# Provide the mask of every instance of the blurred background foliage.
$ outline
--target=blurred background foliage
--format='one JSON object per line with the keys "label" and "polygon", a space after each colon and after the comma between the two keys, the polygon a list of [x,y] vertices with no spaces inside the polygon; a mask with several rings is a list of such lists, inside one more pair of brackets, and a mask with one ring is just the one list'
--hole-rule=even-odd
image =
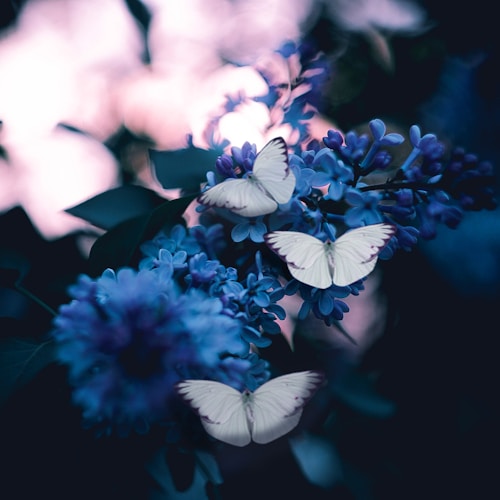
{"label": "blurred background foliage", "polygon": [[[498,426],[498,312],[500,304],[500,219],[498,211],[469,214],[456,231],[441,227],[437,239],[383,263],[381,291],[387,298],[387,329],[362,355],[351,394],[360,394],[358,401],[339,393],[335,417],[328,427],[342,469],[330,473],[339,480],[325,488],[308,483],[290,451],[282,441],[262,447],[255,444],[240,450],[224,446],[218,457],[224,481],[221,487],[222,498],[302,498],[346,500],[498,498],[495,458],[500,444]],[[437,2],[423,0],[416,2],[426,13],[428,28],[410,36],[397,34],[346,32],[333,18],[319,14],[307,34],[335,62],[320,111],[341,130],[363,130],[371,118],[378,117],[400,132],[417,123],[449,144],[458,145],[494,163],[498,175],[500,122],[500,99],[499,52],[496,19],[490,3],[482,0],[470,4],[441,0]],[[64,382],[64,369],[50,365],[34,380],[11,395],[1,414],[0,437],[2,460],[2,498],[142,498],[143,487],[151,481],[141,466],[152,445],[148,440],[93,439],[90,431],[81,428],[78,408],[71,406],[69,389]],[[21,276],[23,286],[54,308],[66,300],[65,290],[79,273],[89,271],[78,240],[73,233],[51,241],[41,237],[21,207],[15,207],[0,215],[0,257],[3,267],[18,269],[19,275],[3,274],[0,290],[0,325],[2,340],[14,335],[28,339],[42,337],[50,327],[51,315],[9,285]],[[125,129],[108,143],[119,162],[131,151],[141,151],[142,140]],[[3,2],[0,23],[5,29],[12,24],[24,1]],[[148,13],[139,1],[129,0],[126,5],[143,26],[148,27]],[[295,351],[306,360],[311,347],[298,337]],[[326,359],[343,360],[342,346],[324,352]],[[373,386],[380,398],[358,388],[360,383]],[[321,411],[321,407],[306,408],[305,417]],[[182,457],[177,457],[178,469],[182,470]]]}

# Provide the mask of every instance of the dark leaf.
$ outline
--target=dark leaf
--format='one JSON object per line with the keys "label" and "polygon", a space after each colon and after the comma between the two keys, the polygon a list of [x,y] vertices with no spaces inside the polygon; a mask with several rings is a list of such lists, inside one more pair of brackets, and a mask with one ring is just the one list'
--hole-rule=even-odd
{"label": "dark leaf", "polygon": [[2,248],[0,251],[0,286],[4,286],[10,288],[14,288],[17,284],[21,282],[28,273],[32,265],[27,257],[21,253],[13,249]]}
{"label": "dark leaf", "polygon": [[342,479],[343,472],[341,460],[335,447],[330,441],[310,433],[304,433],[289,438],[291,451],[304,475],[310,483],[314,484],[323,488],[330,488]]}
{"label": "dark leaf", "polygon": [[51,340],[42,342],[38,342],[34,340],[14,337],[0,339],[0,404],[3,404],[14,391],[28,383],[43,369],[56,360],[54,341]]}
{"label": "dark leaf", "polygon": [[181,188],[188,192],[199,191],[200,184],[206,180],[206,172],[214,169],[215,163],[218,157],[222,154],[222,150],[204,150],[190,145],[188,148],[171,151],[164,151],[150,150],[149,155],[154,168],[155,175],[162,186],[166,189]]}
{"label": "dark leaf", "polygon": [[20,293],[14,289],[8,288],[2,288],[0,285],[0,318],[13,318],[22,319],[27,313],[30,303],[28,299]]}
{"label": "dark leaf", "polygon": [[109,229],[127,220],[150,212],[160,205],[166,200],[153,191],[143,187],[134,185],[124,185],[100,194],[80,204],[66,210],[70,214],[85,220],[102,229]]}
{"label": "dark leaf", "polygon": [[215,460],[206,453],[196,452],[196,460],[193,477],[190,486],[182,491],[177,490],[172,477],[172,473],[167,464],[165,447],[157,451],[145,465],[146,469],[154,480],[155,485],[155,489],[150,498],[157,500],[208,500],[206,489],[207,483],[218,484],[222,482]]}
{"label": "dark leaf", "polygon": [[223,480],[219,466],[214,456],[210,453],[198,450],[199,451],[195,451],[197,465],[203,473],[209,482],[215,485],[219,485],[223,483]]}
{"label": "dark leaf", "polygon": [[168,448],[166,455],[166,459],[167,465],[170,471],[174,486],[177,491],[185,491],[192,485],[195,466],[195,455],[189,451],[182,450],[173,446]]}
{"label": "dark leaf", "polygon": [[138,250],[141,243],[154,237],[157,232],[164,227],[170,227],[183,221],[182,215],[188,206],[192,202],[196,195],[192,195],[165,202],[151,212],[122,222],[96,240],[91,250],[89,258],[89,264],[90,274],[99,275],[107,268],[117,269],[123,266],[132,265],[133,261],[138,255]]}
{"label": "dark leaf", "polygon": [[361,373],[354,370],[350,370],[332,386],[332,390],[335,396],[345,404],[354,410],[360,413],[371,417],[380,418],[388,418],[395,412],[395,404],[378,394],[373,383],[369,378],[367,374]]}
{"label": "dark leaf", "polygon": [[20,271],[16,269],[0,268],[0,286],[10,288],[14,288],[18,281],[20,277]]}

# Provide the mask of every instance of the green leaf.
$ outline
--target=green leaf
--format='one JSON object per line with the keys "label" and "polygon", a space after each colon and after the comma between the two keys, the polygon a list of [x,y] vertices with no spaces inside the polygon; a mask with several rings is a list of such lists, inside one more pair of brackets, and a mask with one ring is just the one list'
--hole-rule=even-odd
{"label": "green leaf", "polygon": [[13,392],[29,382],[43,369],[56,360],[55,349],[55,344],[53,340],[39,342],[29,339],[14,337],[9,337],[0,339],[0,404],[3,404]]}
{"label": "green leaf", "polygon": [[80,204],[65,210],[67,213],[85,220],[100,228],[109,229],[127,220],[150,212],[161,204],[166,200],[153,191],[141,186],[131,185],[124,185],[100,194]]}
{"label": "green leaf", "polygon": [[132,265],[135,259],[139,258],[139,245],[145,241],[152,238],[164,227],[171,227],[176,224],[185,222],[182,215],[196,196],[195,194],[165,202],[151,212],[122,222],[97,239],[90,252],[89,261],[90,274],[99,275],[107,268],[117,269],[124,266]]}
{"label": "green leaf", "polygon": [[215,458],[204,452],[195,452],[196,459],[192,483],[189,488],[182,491],[176,489],[170,470],[167,464],[165,447],[157,451],[145,465],[146,469],[154,480],[155,484],[155,490],[151,497],[157,500],[209,500],[207,495],[206,486],[208,481],[214,484],[222,484],[222,479]]}
{"label": "green leaf", "polygon": [[221,155],[223,151],[214,149],[208,150],[197,148],[192,145],[187,148],[170,151],[165,151],[149,150],[149,156],[154,168],[155,175],[162,186],[166,189],[181,188],[188,192],[199,191],[200,186],[206,179],[206,174],[209,170],[213,170],[217,159]]}

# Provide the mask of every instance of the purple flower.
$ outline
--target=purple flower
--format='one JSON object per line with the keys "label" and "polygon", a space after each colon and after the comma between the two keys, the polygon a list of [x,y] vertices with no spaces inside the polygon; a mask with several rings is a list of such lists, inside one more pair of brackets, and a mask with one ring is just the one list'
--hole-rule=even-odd
{"label": "purple flower", "polygon": [[192,286],[198,287],[204,284],[208,284],[216,277],[218,269],[221,265],[218,260],[209,260],[205,253],[201,252],[191,257],[189,261],[189,273],[184,280]]}
{"label": "purple flower", "polygon": [[253,220],[249,220],[247,219],[239,223],[234,226],[231,232],[231,236],[233,241],[238,243],[250,237],[251,240],[256,243],[260,243],[264,241],[263,235],[268,231],[266,225],[262,221],[262,217],[258,217],[257,219]]}
{"label": "purple flower", "polygon": [[327,149],[322,149],[316,155],[313,164],[318,173],[311,179],[311,184],[315,187],[319,187],[329,185],[327,197],[335,201],[340,200],[344,194],[345,191],[354,178],[352,168],[346,166],[342,160],[338,160],[333,152]]}
{"label": "purple flower", "polygon": [[379,203],[382,196],[377,192],[371,191],[361,192],[358,190],[352,188],[346,191],[345,199],[352,207],[347,210],[345,214],[345,223],[351,227],[356,227],[374,224],[382,221],[383,218],[379,210]]}
{"label": "purple flower", "polygon": [[343,319],[344,313],[348,312],[349,308],[345,302],[338,299],[346,297],[350,294],[350,287],[338,287],[334,285],[326,289],[320,289],[314,288],[300,283],[299,288],[303,302],[298,314],[299,319],[304,320],[312,312],[316,318],[323,320],[328,327],[335,322]]}
{"label": "purple flower", "polygon": [[[365,175],[369,171],[374,170],[375,166],[373,164],[377,154],[381,146],[391,146],[398,145],[405,141],[401,134],[393,133],[386,134],[386,125],[381,119],[375,119],[370,121],[369,126],[373,136],[374,140],[368,152],[360,165]],[[378,162],[382,165],[384,164],[380,162],[380,156]]]}
{"label": "purple flower", "polygon": [[85,418],[92,423],[99,422],[139,429],[152,422],[169,419],[174,401],[174,384],[184,378],[211,378],[240,388],[244,386],[245,371],[251,366],[250,361],[241,358],[248,354],[248,346],[241,338],[242,323],[224,313],[222,302],[200,290],[193,289],[182,295],[172,282],[158,279],[157,273],[122,268],[117,273],[109,269],[95,281],[83,276],[70,290],[73,301],[61,307],[55,320],[52,334],[57,343],[59,360],[68,366],[71,383],[74,387],[74,399],[83,409]]}
{"label": "purple flower", "polygon": [[422,155],[426,161],[434,161],[442,157],[444,150],[443,144],[439,142],[434,134],[425,134],[423,137],[417,124],[410,127],[410,141],[413,146],[413,149],[401,167],[401,171],[405,172],[412,166],[417,157]]}

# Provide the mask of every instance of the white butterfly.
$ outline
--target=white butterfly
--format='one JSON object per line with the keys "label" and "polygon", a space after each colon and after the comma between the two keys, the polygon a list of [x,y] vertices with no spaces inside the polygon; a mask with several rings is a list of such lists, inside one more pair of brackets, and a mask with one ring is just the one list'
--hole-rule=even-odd
{"label": "white butterfly", "polygon": [[227,179],[223,182],[212,187],[202,193],[198,198],[199,203],[209,206],[226,208],[237,214],[247,217],[255,217],[271,213],[277,209],[278,205],[289,201],[295,188],[296,180],[288,165],[287,147],[283,138],[279,137],[269,141],[257,155],[255,159],[252,172],[246,177],[238,179]]}
{"label": "white butterfly", "polygon": [[229,444],[242,447],[253,441],[260,444],[266,444],[288,433],[298,425],[305,403],[310,399],[324,379],[320,372],[310,370],[288,374],[270,380],[252,392],[248,390],[241,392],[225,384],[207,380],[184,380],[176,385],[177,391],[200,416],[202,425],[212,437]]}
{"label": "white butterfly", "polygon": [[313,236],[304,233],[291,231],[275,231],[265,234],[264,238],[269,247],[284,259],[292,276],[301,282],[320,289],[328,288],[333,284],[340,286],[346,286],[366,276],[373,271],[380,253],[397,229],[391,224],[379,223],[350,230],[333,241],[324,242]]}

